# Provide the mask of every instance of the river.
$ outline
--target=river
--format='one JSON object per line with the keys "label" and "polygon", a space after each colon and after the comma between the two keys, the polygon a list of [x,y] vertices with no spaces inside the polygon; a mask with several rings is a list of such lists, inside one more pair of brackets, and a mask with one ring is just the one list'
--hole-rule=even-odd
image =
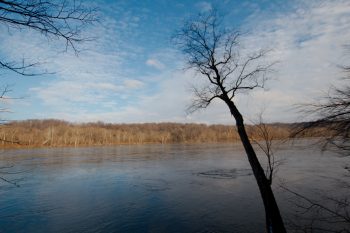
{"label": "river", "polygon": [[[255,180],[242,147],[235,144],[199,144],[197,145],[143,145],[77,148],[60,148],[16,150],[3,150],[0,154],[0,165],[13,167],[0,169],[1,176],[17,183],[20,187],[4,182],[0,183],[0,233],[15,232],[61,232],[166,232],[170,233],[181,232],[239,232],[264,232],[264,210]],[[348,191],[340,184],[347,181],[347,170],[343,167],[350,164],[349,157],[342,157],[330,152],[321,153],[318,147],[307,141],[301,141],[279,146],[275,156],[281,162],[274,177],[274,190],[283,215],[287,222],[295,212],[290,194],[280,187],[281,183],[293,190],[308,195],[323,193],[341,195]]]}

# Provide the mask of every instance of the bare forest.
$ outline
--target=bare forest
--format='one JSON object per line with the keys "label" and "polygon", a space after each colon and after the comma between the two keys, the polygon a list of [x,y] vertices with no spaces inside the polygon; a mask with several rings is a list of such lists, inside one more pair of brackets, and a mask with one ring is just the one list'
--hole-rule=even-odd
{"label": "bare forest", "polygon": [[[71,123],[60,120],[46,119],[48,120],[34,120],[16,121],[4,124],[0,128],[0,144],[2,148],[53,147],[67,147],[90,146],[108,145],[131,144],[155,144],[178,143],[212,143],[221,142],[226,143],[239,141],[239,137],[235,127],[228,125],[185,124],[177,123],[155,123],[133,124],[112,124],[99,122],[93,123]],[[277,123],[266,125],[274,140],[283,140],[289,137],[295,126],[294,124],[285,124]],[[258,126],[248,125],[247,129],[251,138],[255,140],[259,140],[263,139],[259,133]],[[320,128],[298,137],[316,137],[323,133]]]}

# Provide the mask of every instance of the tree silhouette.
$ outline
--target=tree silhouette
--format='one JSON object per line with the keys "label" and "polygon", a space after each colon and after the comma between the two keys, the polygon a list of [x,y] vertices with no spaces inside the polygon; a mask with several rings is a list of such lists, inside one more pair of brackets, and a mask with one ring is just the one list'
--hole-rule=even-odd
{"label": "tree silhouette", "polygon": [[[19,31],[28,30],[39,33],[45,37],[50,38],[54,38],[65,41],[65,47],[66,51],[70,46],[77,54],[76,44],[90,39],[82,36],[82,31],[85,25],[95,22],[97,19],[95,9],[85,7],[78,1],[54,0],[0,0],[0,26],[3,26],[2,33],[7,29],[7,33],[13,30]],[[36,73],[31,69],[35,67],[40,63],[27,63],[24,59],[15,61],[10,61],[5,58],[0,58],[0,69],[8,70],[21,75],[30,76],[43,74],[47,72]],[[0,179],[9,183],[18,185],[2,176],[7,175],[14,174],[5,170],[13,167],[13,165],[0,167]],[[6,85],[0,94],[0,101],[11,98],[5,95],[10,91]],[[8,109],[0,108],[0,112],[4,112]],[[18,143],[17,140],[12,140],[11,143]],[[7,142],[7,140],[0,139],[0,141]]]}
{"label": "tree silhouette", "polygon": [[196,19],[187,21],[180,31],[175,35],[174,39],[176,44],[186,57],[189,68],[194,70],[207,81],[205,86],[197,87],[193,87],[195,98],[188,111],[194,111],[201,108],[206,108],[215,99],[220,99],[226,104],[235,120],[239,136],[243,145],[258,185],[265,209],[266,219],[266,226],[267,232],[277,232],[281,233],[286,232],[282,218],[271,187],[271,183],[260,163],[253,148],[246,131],[243,117],[238,109],[236,105],[236,97],[239,93],[253,90],[257,88],[263,88],[269,72],[273,64],[264,62],[264,58],[268,51],[263,50],[244,56],[240,53],[239,46],[239,41],[240,33],[232,30],[228,30],[223,27],[223,23],[218,16],[216,11],[213,10],[208,13],[199,15]]}
{"label": "tree silhouette", "polygon": [[[40,0],[0,0],[0,24],[6,27],[8,31],[13,30],[21,31],[25,29],[37,32],[46,37],[59,39],[65,41],[65,48],[71,47],[76,53],[77,51],[76,44],[91,39],[82,36],[82,31],[85,25],[95,22],[97,20],[95,8],[88,8],[78,1],[54,0],[50,1]],[[0,69],[7,69],[19,74],[30,76],[39,74],[28,71],[32,68],[38,65],[38,63],[26,63],[26,61],[9,61],[5,59],[0,59]]]}
{"label": "tree silhouette", "polygon": [[[327,95],[322,98],[319,102],[300,106],[304,117],[310,116],[315,119],[311,121],[297,124],[292,133],[292,137],[302,136],[304,134],[310,134],[321,138],[317,141],[322,145],[322,150],[331,150],[346,156],[350,156],[350,87],[349,83],[350,77],[350,66],[343,66],[342,69],[347,76],[343,79],[343,86],[332,86]],[[295,223],[296,232],[326,232],[345,233],[350,232],[350,203],[348,193],[340,197],[321,196],[321,201],[316,200],[315,197],[309,197],[294,191],[286,187],[282,186],[285,190],[294,195],[297,199],[297,207],[304,213],[316,213],[307,225],[301,226]],[[350,182],[342,182],[339,180],[334,180],[350,191]],[[344,164],[344,169],[350,172],[349,165]],[[348,179],[349,174],[345,175]]]}
{"label": "tree silhouette", "polygon": [[297,127],[293,133],[293,136],[297,136],[321,128],[325,132],[327,132],[321,140],[322,148],[324,150],[328,149],[335,150],[342,154],[349,155],[350,151],[350,85],[347,83],[350,79],[350,67],[343,67],[343,69],[348,76],[343,81],[346,83],[340,87],[332,86],[327,96],[323,97],[321,101],[317,103],[307,104],[302,106],[302,111],[304,114],[313,116],[315,120],[309,122],[303,123]]}

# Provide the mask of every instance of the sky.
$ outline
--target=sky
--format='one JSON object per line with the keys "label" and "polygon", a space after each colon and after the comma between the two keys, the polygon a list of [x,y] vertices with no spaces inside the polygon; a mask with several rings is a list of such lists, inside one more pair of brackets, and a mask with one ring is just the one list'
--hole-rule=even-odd
{"label": "sky", "polygon": [[47,38],[36,32],[24,30],[19,31],[0,25],[0,59],[19,61],[23,59],[33,62],[39,62],[38,71],[48,71],[42,76],[24,77],[5,70],[0,70],[1,85],[10,85],[12,92],[7,95],[15,98],[1,102],[2,107],[10,109],[11,113],[3,113],[2,119],[13,120],[54,118],[76,122],[93,122],[98,121],[118,123],[171,122],[219,124],[234,124],[226,106],[219,101],[215,101],[206,109],[189,114],[185,111],[192,99],[191,86],[201,82],[202,77],[191,70],[185,69],[184,56],[176,49],[171,38],[187,19],[200,13],[204,13],[215,7],[224,17],[224,26],[243,32],[240,40],[245,51],[271,50],[268,56],[275,64],[266,88],[237,96],[236,101],[247,122],[254,122],[262,111],[266,122],[291,122],[306,120],[300,113],[298,106],[305,103],[316,101],[328,91],[331,85],[341,85],[340,79],[345,75],[339,67],[349,63],[349,53],[344,46],[350,43],[350,1],[345,0],[271,1],[264,0],[252,1],[225,0],[221,1],[148,0],[142,1],[133,0],[113,1],[83,1],[88,6],[98,6],[99,22],[86,28],[83,33],[87,37],[92,37],[96,39],[77,46],[80,51],[77,56],[72,49],[65,50],[63,42],[54,38]]}

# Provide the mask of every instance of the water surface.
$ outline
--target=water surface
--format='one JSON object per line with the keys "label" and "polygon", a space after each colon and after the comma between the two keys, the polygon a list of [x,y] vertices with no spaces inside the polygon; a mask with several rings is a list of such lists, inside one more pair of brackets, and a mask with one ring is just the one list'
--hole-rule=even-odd
{"label": "water surface", "polygon": [[[1,152],[0,159],[2,166],[13,164],[13,168],[1,170],[20,173],[3,175],[6,179],[17,180],[19,187],[0,182],[0,232],[148,232],[264,232],[264,212],[258,189],[243,150],[239,145],[227,144],[209,144],[207,145],[150,145],[80,148],[35,149],[25,150],[6,150]],[[293,145],[282,146],[277,153],[279,159],[283,160],[275,177],[275,184],[286,183],[295,190],[304,191],[317,189],[329,192],[335,189],[336,183],[329,181],[343,176],[344,171],[343,166],[348,162],[348,158],[339,157],[329,153],[321,154],[316,146]],[[285,193],[276,184],[275,191],[284,216],[289,216],[290,208]]]}

